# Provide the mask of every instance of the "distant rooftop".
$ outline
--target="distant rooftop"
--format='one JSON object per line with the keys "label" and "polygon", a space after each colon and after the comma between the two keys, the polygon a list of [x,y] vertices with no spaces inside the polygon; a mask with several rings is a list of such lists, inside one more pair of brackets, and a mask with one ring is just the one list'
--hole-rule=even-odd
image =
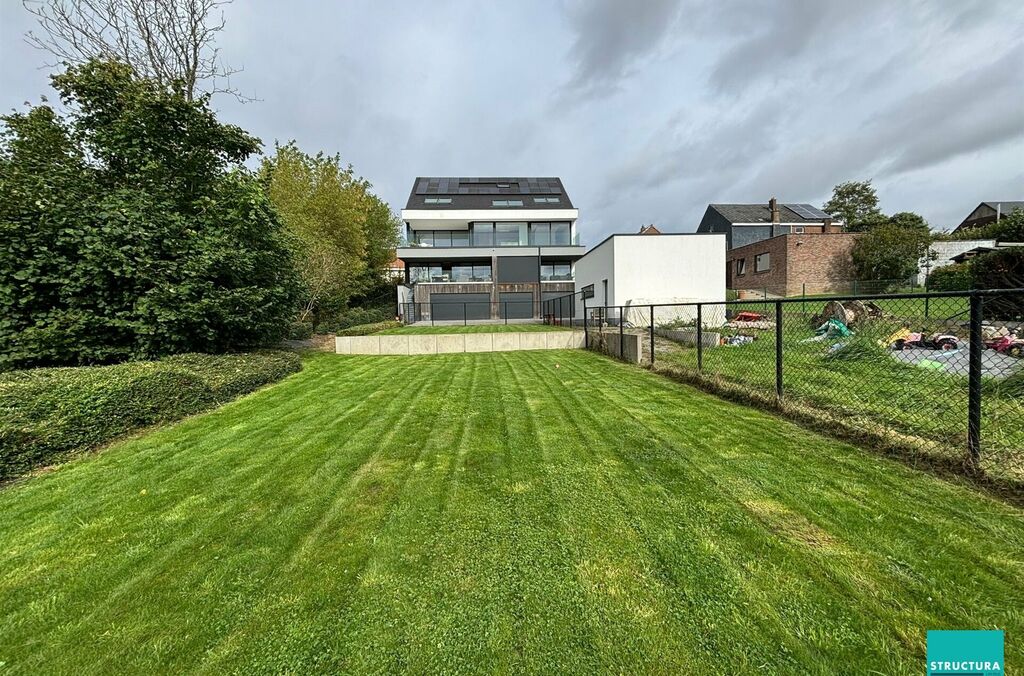
{"label": "distant rooftop", "polygon": [[[760,204],[714,204],[708,205],[719,213],[731,223],[772,223],[771,211],[767,203]],[[794,203],[778,204],[781,223],[819,223],[827,219],[840,220],[833,217],[810,204]]]}
{"label": "distant rooftop", "polygon": [[417,177],[405,208],[410,209],[493,209],[498,210],[506,208],[529,209],[574,209],[559,177]]}

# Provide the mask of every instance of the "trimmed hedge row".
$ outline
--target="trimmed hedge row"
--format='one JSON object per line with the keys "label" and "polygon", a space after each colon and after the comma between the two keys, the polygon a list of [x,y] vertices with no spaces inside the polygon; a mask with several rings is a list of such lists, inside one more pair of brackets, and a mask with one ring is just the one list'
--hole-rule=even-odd
{"label": "trimmed hedge row", "polygon": [[130,362],[109,366],[42,368],[0,373],[0,479],[7,479],[52,462],[72,453],[90,449],[146,426],[173,421],[209,409],[300,370],[301,362],[296,353],[268,352],[218,355],[182,354],[151,362]]}
{"label": "trimmed hedge row", "polygon": [[357,336],[370,335],[388,329],[402,327],[402,322],[391,320],[368,324],[355,326],[337,331],[335,336]]}

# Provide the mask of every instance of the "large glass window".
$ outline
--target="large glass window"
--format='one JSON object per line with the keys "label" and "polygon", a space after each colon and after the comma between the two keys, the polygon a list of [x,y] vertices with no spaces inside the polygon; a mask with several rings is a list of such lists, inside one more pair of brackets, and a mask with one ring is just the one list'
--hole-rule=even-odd
{"label": "large glass window", "polygon": [[551,223],[530,223],[530,244],[538,246],[547,246],[551,244]]}
{"label": "large glass window", "polygon": [[451,231],[434,231],[434,247],[443,247],[450,248],[452,245]]}
{"label": "large glass window", "polygon": [[494,223],[486,222],[488,223],[472,223],[472,242],[473,246],[494,246]]}
{"label": "large glass window", "polygon": [[527,227],[527,223],[506,222],[504,223],[500,222],[495,224],[495,244],[498,246],[517,246],[527,244],[526,231]]}
{"label": "large glass window", "polygon": [[481,281],[488,282],[492,280],[491,271],[491,266],[488,264],[477,264],[472,266],[472,281]]}
{"label": "large glass window", "polygon": [[763,253],[755,256],[755,272],[762,272],[770,270],[770,253]]}
{"label": "large glass window", "polygon": [[463,247],[470,246],[470,234],[468,230],[456,230],[451,232],[451,246],[456,247]]}
{"label": "large glass window", "polygon": [[541,277],[542,281],[572,281],[571,264],[567,263],[556,263],[554,264],[543,264],[541,267]]}
{"label": "large glass window", "polygon": [[446,273],[442,266],[429,266],[430,276],[430,281],[435,282],[445,282],[450,281],[450,274]]}
{"label": "large glass window", "polygon": [[420,246],[430,247],[434,245],[433,232],[431,231],[413,231],[414,241]]}
{"label": "large glass window", "polygon": [[551,245],[570,245],[571,241],[570,224],[567,222],[562,222],[560,223],[551,223]]}

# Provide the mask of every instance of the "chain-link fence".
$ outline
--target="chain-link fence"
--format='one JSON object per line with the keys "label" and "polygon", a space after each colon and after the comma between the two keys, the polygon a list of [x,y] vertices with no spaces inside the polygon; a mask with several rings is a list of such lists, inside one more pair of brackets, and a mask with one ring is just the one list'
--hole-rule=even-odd
{"label": "chain-link fence", "polygon": [[576,296],[576,322],[588,333],[587,346],[651,365],[657,370],[728,396],[775,409],[842,436],[860,439],[949,469],[1022,489],[1024,477],[1024,290],[996,290],[956,293],[902,294],[623,306],[592,306],[593,301]]}

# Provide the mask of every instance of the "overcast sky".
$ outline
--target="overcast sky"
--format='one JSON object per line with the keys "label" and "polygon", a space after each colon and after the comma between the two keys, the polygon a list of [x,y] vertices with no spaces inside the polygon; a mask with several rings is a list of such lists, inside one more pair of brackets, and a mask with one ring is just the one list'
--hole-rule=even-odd
{"label": "overcast sky", "polygon": [[[809,202],[820,206],[838,181],[873,178],[885,212],[917,211],[937,229],[956,225],[982,200],[1024,200],[1024,2],[1013,0],[911,2],[835,0],[704,2],[669,0],[466,2],[238,0],[226,10],[227,28],[220,43],[227,63],[245,68],[231,83],[260,101],[243,105],[223,96],[214,101],[223,119],[246,127],[272,149],[274,140],[294,139],[307,151],[339,152],[399,211],[417,175],[559,175],[580,212],[580,228],[586,243],[651,222],[668,231],[694,231],[708,202]],[[33,20],[15,0],[0,3],[0,108],[10,110],[49,93],[45,56],[22,41]]]}

